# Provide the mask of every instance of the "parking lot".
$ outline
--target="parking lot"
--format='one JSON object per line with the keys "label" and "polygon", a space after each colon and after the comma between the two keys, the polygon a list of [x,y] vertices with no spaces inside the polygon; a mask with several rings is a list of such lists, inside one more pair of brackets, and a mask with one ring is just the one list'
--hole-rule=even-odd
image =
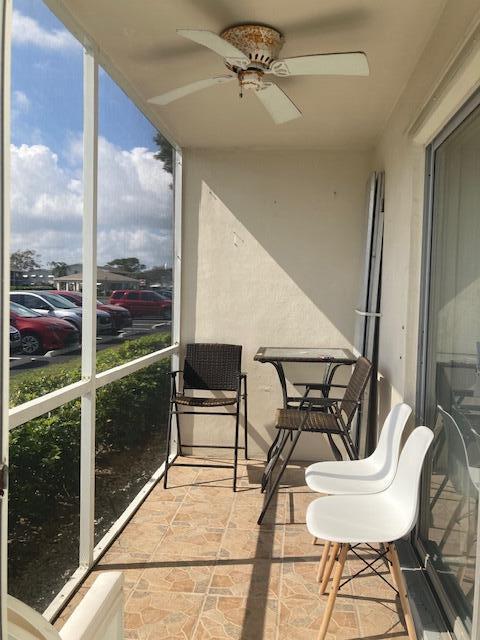
{"label": "parking lot", "polygon": [[[112,336],[97,336],[97,352],[101,351],[107,348],[135,338],[156,333],[163,333],[170,330],[171,326],[171,321],[167,320],[151,319],[133,319],[132,326],[122,330],[118,335]],[[44,355],[38,356],[27,356],[21,355],[10,357],[10,375],[14,376],[19,373],[28,370],[47,366],[50,364],[60,364],[70,362],[73,358],[78,357],[81,353],[81,348],[75,348],[71,349],[58,351],[51,351]]]}

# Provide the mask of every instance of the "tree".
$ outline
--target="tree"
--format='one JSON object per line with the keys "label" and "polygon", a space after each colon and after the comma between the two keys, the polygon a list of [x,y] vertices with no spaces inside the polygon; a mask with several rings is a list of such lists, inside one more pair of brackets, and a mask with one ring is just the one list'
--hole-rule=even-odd
{"label": "tree", "polygon": [[59,277],[67,275],[67,267],[68,267],[67,263],[66,263],[62,261],[52,261],[48,264],[51,266],[53,275],[56,277]]}
{"label": "tree", "polygon": [[136,273],[144,270],[146,267],[144,264],[140,263],[139,259],[135,257],[131,257],[127,258],[121,258],[115,259],[107,263],[107,266],[118,271],[128,273]]}
{"label": "tree", "polygon": [[21,250],[11,253],[10,263],[11,263],[11,271],[31,271],[40,268],[40,256],[37,251],[33,250],[28,250],[20,251]]}
{"label": "tree", "polygon": [[159,131],[154,137],[154,142],[160,148],[154,155],[155,159],[163,161],[163,167],[166,172],[173,174],[173,147]]}

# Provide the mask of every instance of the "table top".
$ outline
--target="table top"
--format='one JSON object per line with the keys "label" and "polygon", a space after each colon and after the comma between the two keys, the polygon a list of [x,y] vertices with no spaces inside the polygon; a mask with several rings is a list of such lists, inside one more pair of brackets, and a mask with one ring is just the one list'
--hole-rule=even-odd
{"label": "table top", "polygon": [[292,347],[260,347],[253,359],[263,363],[275,362],[326,363],[353,364],[358,360],[349,349],[343,348],[333,348],[329,347],[325,348],[313,347],[302,348]]}

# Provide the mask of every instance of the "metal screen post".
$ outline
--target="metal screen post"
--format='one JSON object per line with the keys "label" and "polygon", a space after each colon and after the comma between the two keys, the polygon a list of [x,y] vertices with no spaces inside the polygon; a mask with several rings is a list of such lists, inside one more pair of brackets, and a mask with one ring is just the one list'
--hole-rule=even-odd
{"label": "metal screen post", "polygon": [[94,54],[91,50],[85,49],[84,56],[84,165],[83,170],[84,184],[83,231],[83,305],[82,328],[82,379],[88,382],[88,392],[81,397],[81,446],[80,469],[80,547],[79,556],[80,566],[91,566],[93,562],[94,538],[95,465],[95,413],[96,387],[95,382],[96,360],[96,304],[97,284],[97,194],[98,136],[98,66]]}
{"label": "metal screen post", "polygon": [[[173,174],[174,182],[174,213],[173,230],[174,238],[173,273],[173,304],[172,327],[172,345],[180,345],[181,337],[181,288],[182,266],[182,218],[183,214],[182,199],[183,184],[182,181],[183,176],[182,151],[177,147],[172,150],[174,163],[174,170]],[[170,445],[170,449],[172,456],[176,456],[178,449],[178,419],[176,416],[175,425],[175,429],[172,434],[172,439]],[[172,370],[178,370],[180,367],[180,359],[178,351],[172,358]]]}

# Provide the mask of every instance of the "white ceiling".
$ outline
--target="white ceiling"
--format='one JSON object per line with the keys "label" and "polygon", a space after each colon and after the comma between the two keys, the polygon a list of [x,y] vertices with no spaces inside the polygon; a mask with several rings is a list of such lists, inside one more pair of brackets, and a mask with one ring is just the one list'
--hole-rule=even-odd
{"label": "white ceiling", "polygon": [[243,99],[239,98],[236,83],[218,85],[163,107],[148,107],[159,117],[155,124],[165,123],[176,142],[185,147],[263,147],[370,148],[381,132],[425,45],[445,5],[445,0],[99,0],[98,0],[64,0],[64,4],[141,96],[146,99],[187,83],[224,73],[222,59],[203,47],[176,36],[176,28],[198,28],[219,32],[233,24],[252,22],[271,25],[286,36],[282,56],[287,57],[314,53],[364,50],[368,56],[371,73],[369,78],[353,77],[334,78],[306,77],[275,79],[303,112],[303,118],[276,126],[255,96],[247,92]]}

